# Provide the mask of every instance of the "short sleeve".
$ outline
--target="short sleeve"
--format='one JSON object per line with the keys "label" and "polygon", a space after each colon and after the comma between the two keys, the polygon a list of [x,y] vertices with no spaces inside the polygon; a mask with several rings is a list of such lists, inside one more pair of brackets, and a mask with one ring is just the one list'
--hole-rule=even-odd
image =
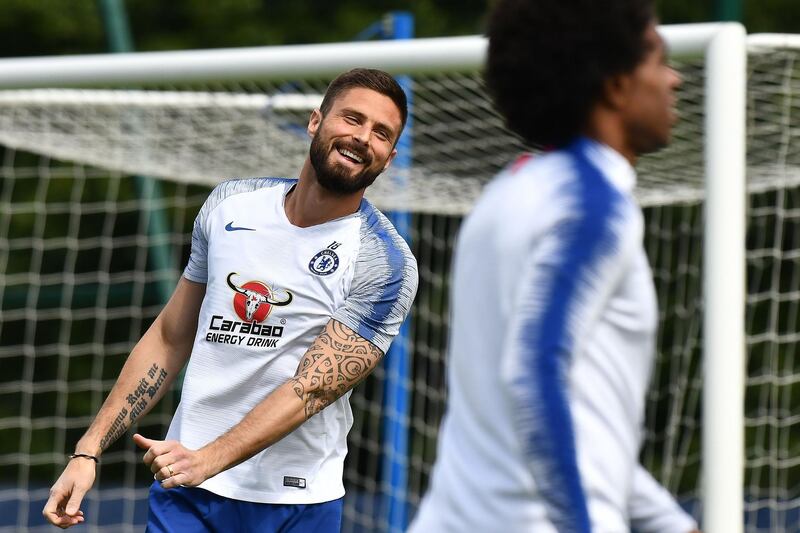
{"label": "short sleeve", "polygon": [[250,192],[266,187],[281,185],[288,186],[294,184],[296,180],[284,178],[262,177],[258,178],[233,179],[220,183],[211,192],[201,208],[194,222],[192,233],[191,251],[187,265],[184,270],[183,275],[188,280],[200,283],[207,283],[208,277],[209,220],[212,212],[222,201],[233,195]]}
{"label": "short sleeve", "polygon": [[332,318],[348,326],[385,353],[409,312],[418,286],[417,264],[406,243],[397,233],[389,221],[372,206],[362,207],[362,224],[360,248],[356,260],[354,274],[349,293],[343,305],[336,310]]}
{"label": "short sleeve", "polygon": [[190,256],[182,276],[189,280],[200,283],[207,283],[208,275],[207,269],[208,247],[208,236],[205,222],[211,209],[209,207],[212,198],[219,187],[218,185],[204,203],[193,224]]}

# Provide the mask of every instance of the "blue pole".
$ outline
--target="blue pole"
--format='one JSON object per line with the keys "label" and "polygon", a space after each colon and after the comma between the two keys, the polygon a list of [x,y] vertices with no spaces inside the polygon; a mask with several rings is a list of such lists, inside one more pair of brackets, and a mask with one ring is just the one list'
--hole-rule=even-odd
{"label": "blue pole", "polygon": [[[403,323],[387,354],[387,374],[383,402],[383,422],[382,470],[383,485],[388,489],[384,495],[384,501],[390,533],[402,533],[406,529],[408,521],[408,483],[410,416],[410,352],[409,319]],[[399,185],[403,185],[412,166],[412,117],[410,112],[413,105],[412,80],[410,76],[397,76],[397,81],[406,93],[409,110],[409,116],[403,133],[397,144],[397,154],[390,168],[395,170],[390,177]],[[414,19],[412,13],[397,11],[388,14],[384,26],[387,39],[411,39],[414,35]],[[409,212],[398,211],[387,214],[401,236],[411,244],[411,217]]]}

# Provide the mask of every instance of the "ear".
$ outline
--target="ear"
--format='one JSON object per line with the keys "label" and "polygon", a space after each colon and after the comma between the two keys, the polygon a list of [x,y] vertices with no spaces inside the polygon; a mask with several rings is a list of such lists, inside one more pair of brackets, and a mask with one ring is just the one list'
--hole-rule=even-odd
{"label": "ear", "polygon": [[393,160],[397,154],[397,149],[393,149],[386,162],[381,172],[385,171],[390,165]]}
{"label": "ear", "polygon": [[603,95],[602,100],[606,105],[612,109],[617,110],[625,107],[629,99],[632,82],[630,73],[622,73],[607,78],[603,83]]}
{"label": "ear", "polygon": [[322,120],[322,115],[320,109],[314,109],[311,113],[307,127],[307,132],[309,137],[313,138],[317,131]]}

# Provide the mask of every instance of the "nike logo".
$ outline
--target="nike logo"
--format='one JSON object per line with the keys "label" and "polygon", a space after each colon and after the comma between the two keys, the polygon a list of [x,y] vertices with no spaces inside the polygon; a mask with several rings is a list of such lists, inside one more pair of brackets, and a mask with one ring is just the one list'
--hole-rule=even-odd
{"label": "nike logo", "polygon": [[225,230],[228,231],[238,231],[242,230],[247,231],[255,231],[255,229],[243,227],[237,227],[233,226],[233,221],[231,221],[225,226]]}

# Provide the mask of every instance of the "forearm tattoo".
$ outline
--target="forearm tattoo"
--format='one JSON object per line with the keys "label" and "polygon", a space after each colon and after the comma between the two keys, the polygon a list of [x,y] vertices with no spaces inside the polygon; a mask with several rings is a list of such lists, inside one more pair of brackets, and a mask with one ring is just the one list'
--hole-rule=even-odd
{"label": "forearm tattoo", "polygon": [[336,400],[368,375],[372,371],[383,356],[383,352],[378,348],[351,329],[338,321],[332,320],[306,352],[291,383],[294,391],[305,405],[306,420]]}
{"label": "forearm tattoo", "polygon": [[155,397],[169,374],[166,370],[153,363],[145,377],[141,378],[134,389],[126,396],[128,406],[123,406],[117,414],[108,432],[100,441],[100,447],[104,450],[124,433],[147,408],[151,401]]}

